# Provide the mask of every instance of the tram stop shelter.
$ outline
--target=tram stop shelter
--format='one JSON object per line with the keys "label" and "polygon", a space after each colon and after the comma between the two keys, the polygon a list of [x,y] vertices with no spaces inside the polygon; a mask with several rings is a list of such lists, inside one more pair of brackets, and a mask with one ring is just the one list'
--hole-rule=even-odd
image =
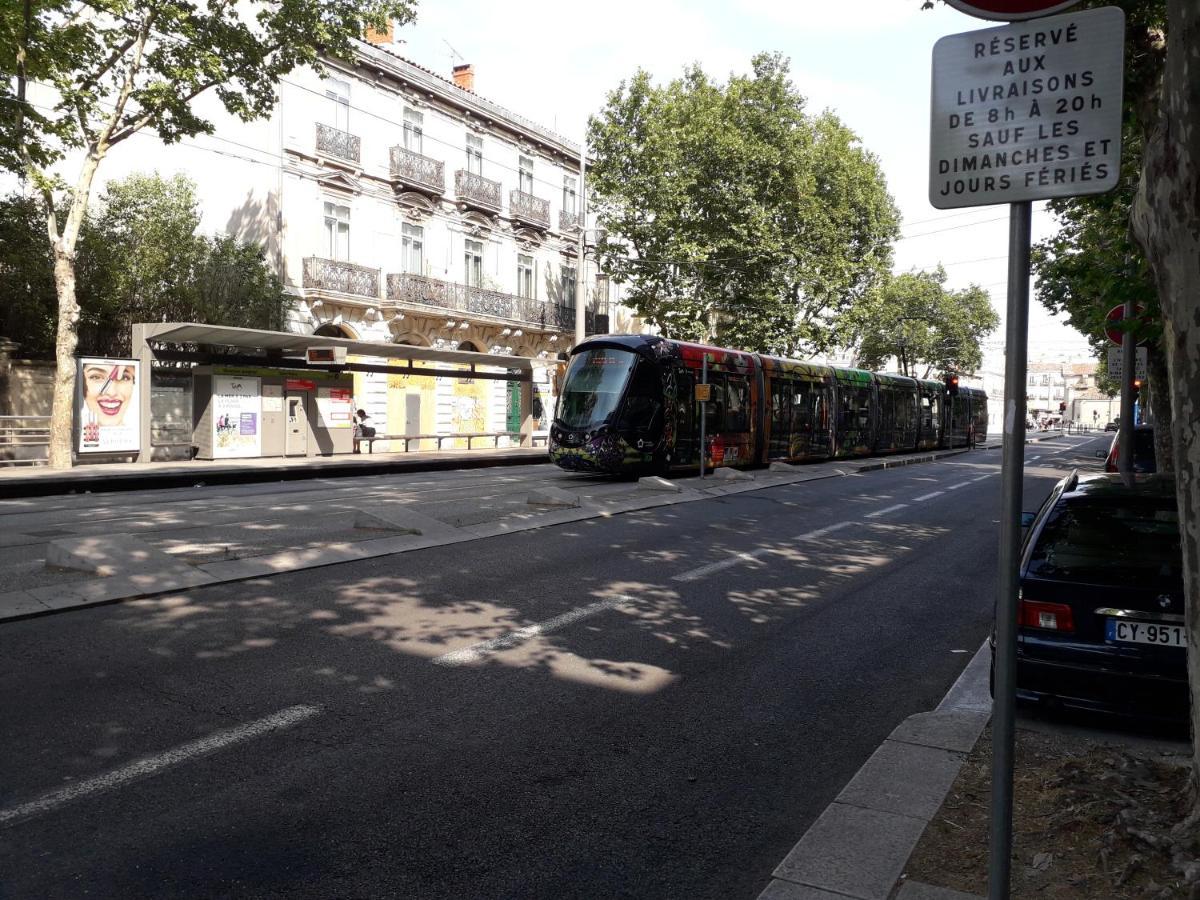
{"label": "tram stop shelter", "polygon": [[[132,326],[132,352],[146,377],[176,365],[178,376],[190,376],[193,402],[190,442],[203,458],[248,458],[295,455],[312,456],[351,452],[353,443],[353,372],[516,383],[520,390],[509,392],[514,401],[519,397],[519,430],[511,432],[524,448],[532,445],[535,422],[533,414],[533,372],[535,365],[553,365],[552,361],[352,339],[192,323],[137,323]],[[152,413],[141,416],[138,462],[150,462],[153,449],[153,376],[140,378],[137,387],[140,408]],[[318,363],[309,359],[323,355],[340,361]],[[372,358],[372,362],[353,361],[349,358]],[[389,428],[399,437],[404,429]]]}

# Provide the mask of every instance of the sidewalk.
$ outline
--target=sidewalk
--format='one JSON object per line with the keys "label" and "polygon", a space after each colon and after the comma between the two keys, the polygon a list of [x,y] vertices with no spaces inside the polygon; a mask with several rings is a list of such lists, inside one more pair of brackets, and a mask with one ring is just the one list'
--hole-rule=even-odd
{"label": "sidewalk", "polygon": [[990,651],[985,641],[936,710],[911,716],[897,727],[776,868],[759,900],[974,900],[972,895],[907,880],[898,885],[909,857],[952,786],[959,771],[990,718],[991,700],[988,685]]}
{"label": "sidewalk", "polygon": [[[702,480],[694,477],[675,481],[654,477],[634,482],[570,476],[567,472],[554,479],[503,471],[461,480],[414,480],[405,488],[361,479],[323,486],[317,500],[311,491],[267,488],[239,496],[212,494],[177,501],[166,495],[132,508],[117,497],[66,496],[50,503],[16,500],[0,504],[0,584],[0,622],[162,594],[179,590],[343,563],[567,523],[784,485],[921,463],[971,453],[958,449],[880,458],[792,466],[778,463],[754,473],[724,468]],[[975,451],[981,462],[994,465],[997,457]],[[486,498],[480,499],[479,478],[486,479]],[[309,478],[326,472],[310,466]]]}
{"label": "sidewalk", "polygon": [[549,461],[547,449],[543,447],[343,454],[335,456],[248,459],[229,461],[181,461],[138,463],[85,464],[64,471],[42,467],[0,467],[0,498],[33,497],[75,493],[93,493],[186,487],[202,484],[237,484],[406,472],[425,472],[482,467],[539,464]]}

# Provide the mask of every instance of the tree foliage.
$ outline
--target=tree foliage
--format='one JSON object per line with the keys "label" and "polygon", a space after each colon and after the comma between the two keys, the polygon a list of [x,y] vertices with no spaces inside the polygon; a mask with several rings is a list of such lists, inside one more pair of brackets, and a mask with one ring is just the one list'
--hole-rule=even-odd
{"label": "tree foliage", "polygon": [[[100,355],[128,355],[131,324],[135,322],[187,321],[257,328],[280,328],[287,299],[281,281],[266,263],[262,248],[224,236],[209,237],[195,233],[200,221],[195,183],[180,175],[168,180],[155,175],[136,175],[110,184],[83,224],[76,263],[80,309],[80,346],[84,353]],[[0,315],[0,333],[22,344],[22,352],[35,358],[54,355],[56,307],[52,260],[44,239],[44,213],[37,200],[14,195],[0,201],[0,292],[7,300]]]}
{"label": "tree foliage", "polygon": [[610,94],[606,107],[589,121],[588,144],[593,161],[589,179],[592,203],[605,234],[598,247],[601,265],[626,287],[626,303],[667,335],[753,350],[792,354],[827,346],[836,316],[863,298],[888,270],[899,218],[875,157],[862,148],[856,136],[830,112],[808,115],[803,98],[788,79],[788,62],[779,55],[764,54],[754,57],[751,74],[716,84],[696,65],[666,86],[656,86],[642,70]]}
{"label": "tree foliage", "polygon": [[940,267],[934,272],[913,272],[887,277],[861,301],[846,312],[838,324],[839,343],[855,348],[858,364],[866,368],[881,369],[895,356],[903,373],[923,378],[935,371],[973,373],[982,363],[981,340],[1000,323],[987,292],[975,285],[956,291],[945,288],[946,274]]}

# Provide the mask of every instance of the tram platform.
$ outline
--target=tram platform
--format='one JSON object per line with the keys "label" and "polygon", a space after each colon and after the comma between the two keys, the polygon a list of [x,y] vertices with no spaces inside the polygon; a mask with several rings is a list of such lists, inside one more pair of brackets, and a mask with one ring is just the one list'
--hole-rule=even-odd
{"label": "tram platform", "polygon": [[547,450],[542,446],[533,448],[513,448],[399,452],[287,458],[262,458],[216,461],[133,462],[78,465],[69,470],[24,467],[0,468],[0,499],[173,488],[217,484],[242,484],[460,469],[540,464],[548,461]]}

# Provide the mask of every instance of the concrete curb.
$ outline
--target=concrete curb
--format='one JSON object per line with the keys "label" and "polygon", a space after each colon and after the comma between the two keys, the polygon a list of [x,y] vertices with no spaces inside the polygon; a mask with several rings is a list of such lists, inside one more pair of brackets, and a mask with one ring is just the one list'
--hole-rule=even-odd
{"label": "concrete curb", "polygon": [[319,550],[289,550],[253,557],[206,563],[187,571],[138,572],[120,576],[0,593],[0,624],[91,607],[170,594],[186,589],[259,578],[506,535],[519,532],[742,493],[933,461],[971,452],[966,449],[953,449],[866,462],[840,461],[837,468],[820,471],[798,467],[795,473],[760,471],[761,479],[712,482],[684,485],[679,493],[642,490],[602,508],[592,507],[558,508],[447,531],[451,526],[417,535],[407,534],[326,547]]}
{"label": "concrete curb", "polygon": [[775,869],[772,880],[759,896],[759,900],[902,900],[969,900],[970,895],[913,882],[898,883],[913,849],[948,793],[962,765],[990,717],[991,700],[988,685],[990,651],[985,640],[936,710],[907,717],[889,736]]}

